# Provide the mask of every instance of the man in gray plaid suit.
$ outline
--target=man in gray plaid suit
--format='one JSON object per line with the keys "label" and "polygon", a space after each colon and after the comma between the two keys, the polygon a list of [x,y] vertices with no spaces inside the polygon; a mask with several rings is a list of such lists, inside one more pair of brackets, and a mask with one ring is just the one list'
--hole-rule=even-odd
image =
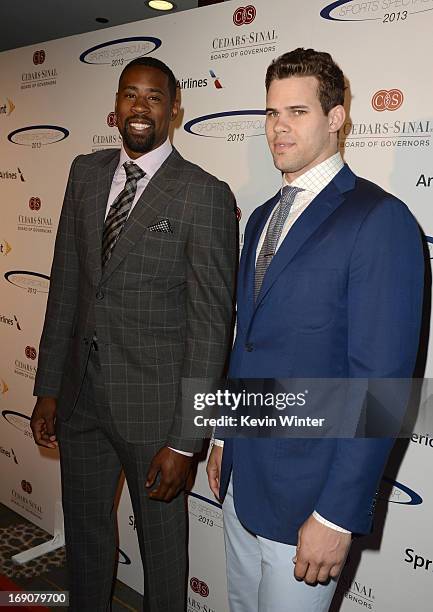
{"label": "man in gray plaid suit", "polygon": [[186,573],[186,514],[182,490],[191,471],[193,453],[201,449],[201,441],[188,439],[182,434],[180,385],[182,377],[217,377],[222,374],[231,333],[234,276],[236,263],[236,223],[234,199],[227,185],[181,157],[168,140],[169,127],[179,111],[173,72],[159,60],[147,57],[134,60],[122,71],[116,101],[117,125],[124,141],[121,150],[105,150],[77,157],[72,164],[56,240],[49,297],[41,342],[39,363],[34,392],[38,397],[31,422],[36,443],[51,448],[60,447],[63,502],[72,611],[106,611],[110,606],[116,548],[114,498],[122,467],[125,473],[134,510],[144,571],[144,609],[148,612],[181,612],[185,609]]}

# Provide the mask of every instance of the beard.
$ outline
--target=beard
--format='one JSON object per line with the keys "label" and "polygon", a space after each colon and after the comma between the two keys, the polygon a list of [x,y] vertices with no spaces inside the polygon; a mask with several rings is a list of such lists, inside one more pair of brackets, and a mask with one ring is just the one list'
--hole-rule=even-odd
{"label": "beard", "polygon": [[153,149],[156,140],[155,127],[154,123],[147,119],[147,121],[152,125],[144,131],[143,134],[131,134],[129,127],[129,123],[134,123],[134,119],[130,119],[125,122],[124,128],[121,134],[123,140],[125,144],[131,151],[142,154],[147,153]]}

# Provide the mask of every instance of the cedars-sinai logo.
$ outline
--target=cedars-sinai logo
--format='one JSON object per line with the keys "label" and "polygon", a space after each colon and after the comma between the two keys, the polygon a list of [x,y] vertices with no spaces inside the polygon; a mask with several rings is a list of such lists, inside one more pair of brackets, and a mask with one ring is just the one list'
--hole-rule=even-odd
{"label": "cedars-sinai logo", "polygon": [[39,65],[44,63],[46,58],[46,54],[44,50],[38,50],[33,53],[33,64],[35,65]]}
{"label": "cedars-sinai logo", "polygon": [[32,486],[29,481],[23,480],[21,482],[21,486],[22,490],[28,494],[31,494],[32,492]]}
{"label": "cedars-sinai logo", "polygon": [[29,206],[30,210],[35,211],[36,211],[40,210],[41,206],[41,199],[38,197],[34,197],[34,196],[29,199]]}
{"label": "cedars-sinai logo", "polygon": [[117,125],[117,119],[116,115],[114,111],[112,111],[107,115],[107,119],[106,119],[108,127],[116,127]]}
{"label": "cedars-sinai logo", "polygon": [[402,91],[398,89],[392,89],[388,90],[382,89],[373,94],[371,102],[372,106],[376,111],[381,112],[386,110],[390,111],[394,111],[401,107],[404,100],[404,96]]}
{"label": "cedars-sinai logo", "polygon": [[256,8],[252,5],[248,5],[246,6],[238,7],[235,11],[233,15],[233,23],[237,26],[247,25],[251,24],[254,20],[256,16]]}
{"label": "cedars-sinai logo", "polygon": [[37,356],[37,352],[35,348],[35,347],[30,346],[26,346],[25,350],[25,354],[27,358],[31,360],[35,360]]}
{"label": "cedars-sinai logo", "polygon": [[208,597],[209,593],[209,588],[207,584],[203,581],[202,581],[195,577],[190,578],[190,586],[193,592],[201,596],[202,597]]}

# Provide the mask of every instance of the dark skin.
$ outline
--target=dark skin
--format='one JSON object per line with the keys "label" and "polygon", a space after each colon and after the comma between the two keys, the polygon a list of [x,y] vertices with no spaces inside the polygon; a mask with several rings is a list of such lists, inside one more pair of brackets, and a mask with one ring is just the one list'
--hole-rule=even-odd
{"label": "dark skin", "polygon": [[[136,159],[164,143],[168,136],[170,122],[176,118],[179,109],[178,102],[170,96],[167,75],[157,68],[145,66],[133,66],[125,71],[119,83],[119,90],[116,96],[116,110],[118,129],[122,136],[125,150],[131,159]],[[193,458],[177,453],[164,445],[154,456],[149,467],[145,484],[152,499],[169,502],[183,490],[192,476]],[[39,397],[36,402],[30,424],[36,444],[53,449],[59,447],[55,432],[56,408],[56,397]],[[160,476],[158,484],[154,486],[158,476]]]}
{"label": "dark skin", "polygon": [[[164,446],[153,457],[147,473],[145,486],[149,489],[149,496],[153,499],[168,502],[178,495],[180,491],[186,488],[187,482],[190,487],[193,468],[193,458],[183,455]],[[56,399],[51,397],[39,397],[36,402],[30,422],[31,427],[36,444],[47,448],[54,449],[58,447],[58,443],[55,432],[56,408]],[[157,486],[152,489],[159,474],[161,475]]]}
{"label": "dark skin", "polygon": [[38,397],[32,415],[30,423],[34,438],[36,444],[49,448],[57,448],[58,444],[55,433],[55,419],[57,402],[55,398],[49,397]]}
{"label": "dark skin", "polygon": [[172,98],[169,91],[167,75],[155,68],[143,66],[133,66],[125,71],[119,83],[115,106],[118,128],[123,140],[123,145],[127,154],[133,159],[137,159],[142,155],[160,146],[167,139],[171,120],[175,119],[179,110],[178,100]]}

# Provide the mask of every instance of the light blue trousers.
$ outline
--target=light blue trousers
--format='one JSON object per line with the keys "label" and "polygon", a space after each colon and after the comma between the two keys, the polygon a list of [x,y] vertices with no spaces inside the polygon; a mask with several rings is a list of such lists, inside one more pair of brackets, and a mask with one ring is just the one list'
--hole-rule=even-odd
{"label": "light blue trousers", "polygon": [[224,526],[227,568],[228,590],[230,612],[328,612],[337,584],[337,580],[332,580],[327,584],[317,584],[313,586],[296,580],[294,576],[294,564],[292,560],[296,552],[295,546],[277,542],[252,534],[240,522],[234,509],[232,481],[231,479],[223,505]]}

